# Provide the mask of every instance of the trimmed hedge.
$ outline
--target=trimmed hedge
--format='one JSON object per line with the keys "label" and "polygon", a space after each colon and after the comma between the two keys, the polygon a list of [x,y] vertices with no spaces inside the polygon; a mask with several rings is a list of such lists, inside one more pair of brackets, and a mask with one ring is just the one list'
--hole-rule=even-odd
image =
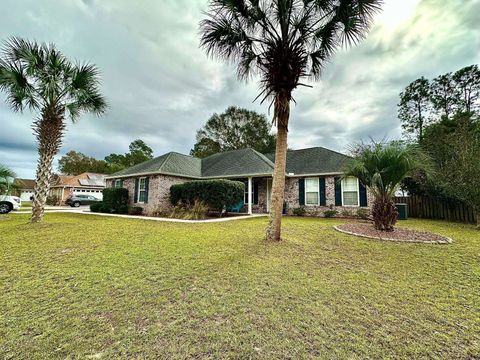
{"label": "trimmed hedge", "polygon": [[128,212],[128,190],[125,188],[105,188],[103,191],[103,201],[102,212],[106,212],[124,214]]}
{"label": "trimmed hedge", "polygon": [[193,204],[197,201],[200,201],[206,204],[210,209],[220,211],[225,207],[233,206],[239,203],[244,197],[244,188],[245,186],[243,182],[227,180],[200,180],[196,181],[192,181],[181,184],[172,185],[170,188],[170,200],[172,205],[176,206],[180,203],[189,204]]}
{"label": "trimmed hedge", "polygon": [[103,203],[101,202],[95,202],[90,205],[90,211],[96,213],[103,212]]}

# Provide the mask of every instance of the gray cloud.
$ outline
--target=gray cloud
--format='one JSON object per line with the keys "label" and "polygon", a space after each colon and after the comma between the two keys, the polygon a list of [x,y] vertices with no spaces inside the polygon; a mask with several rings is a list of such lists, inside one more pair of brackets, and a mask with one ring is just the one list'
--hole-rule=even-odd
{"label": "gray cloud", "polygon": [[[78,123],[68,125],[62,153],[74,149],[99,158],[113,152],[125,152],[132,139],[141,138],[153,147],[156,155],[172,150],[187,153],[193,144],[196,131],[213,112],[220,112],[231,104],[266,113],[268,105],[252,102],[258,92],[256,80],[246,84],[237,80],[234,66],[209,59],[198,46],[198,24],[208,0],[146,0],[139,3],[128,1],[87,0],[67,1],[4,0],[3,8],[10,10],[0,14],[0,40],[13,35],[54,43],[70,58],[94,62],[102,70],[103,89],[110,103],[109,112],[100,119],[86,114]],[[398,0],[386,0],[385,14],[379,17],[367,40],[355,48],[340,51],[326,68],[322,81],[315,83],[313,89],[301,88],[294,94],[298,104],[292,111],[289,145],[294,148],[321,145],[345,152],[350,143],[363,139],[401,136],[396,113],[398,94],[409,82],[422,75],[430,77],[480,61],[480,0],[463,1],[460,8],[457,0],[405,0],[404,7],[410,6],[412,12],[401,21],[397,21]],[[0,162],[12,167],[23,177],[33,177],[36,164],[36,149],[30,126],[34,114],[13,114],[4,102],[3,93],[0,100]]]}

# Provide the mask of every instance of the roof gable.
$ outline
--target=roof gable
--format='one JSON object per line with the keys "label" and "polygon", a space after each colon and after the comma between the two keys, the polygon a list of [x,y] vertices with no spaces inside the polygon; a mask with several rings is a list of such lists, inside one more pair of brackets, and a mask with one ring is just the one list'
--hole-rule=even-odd
{"label": "roof gable", "polygon": [[248,148],[246,149],[236,150],[215,154],[203,159],[202,160],[202,177],[242,176],[244,175],[269,174],[273,173],[274,164],[262,154],[252,149]]}

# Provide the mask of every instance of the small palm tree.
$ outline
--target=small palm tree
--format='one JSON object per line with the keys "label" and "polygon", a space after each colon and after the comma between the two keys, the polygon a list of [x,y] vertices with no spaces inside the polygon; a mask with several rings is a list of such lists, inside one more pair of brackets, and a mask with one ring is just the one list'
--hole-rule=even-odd
{"label": "small palm tree", "polygon": [[375,200],[372,209],[372,214],[375,228],[379,230],[388,231],[392,231],[395,224],[398,218],[398,213],[394,204],[393,199],[395,193],[403,179],[411,175],[416,170],[428,171],[428,159],[416,146],[403,144],[398,142],[392,142],[387,144],[383,143],[373,143],[372,145],[362,146],[356,151],[356,155],[351,161],[347,163],[344,172],[344,177],[351,176],[357,177],[361,181],[363,185],[367,186],[374,196]]}
{"label": "small palm tree", "polygon": [[12,181],[16,176],[16,174],[11,170],[7,167],[1,164],[0,165],[0,194],[5,194],[3,193],[9,194],[10,191],[12,187],[13,181]]}
{"label": "small palm tree", "polygon": [[208,54],[237,63],[238,77],[242,79],[248,79],[250,75],[259,74],[261,91],[257,98],[261,97],[262,101],[269,100],[273,110],[273,122],[277,127],[277,139],[269,224],[267,230],[267,240],[280,240],[286,164],[288,124],[293,91],[299,86],[304,85],[301,81],[309,77],[315,79],[319,78],[326,63],[339,46],[353,44],[362,39],[369,30],[373,15],[380,10],[381,0],[211,0],[207,17],[201,23],[201,46],[205,48]]}
{"label": "small palm tree", "polygon": [[99,74],[97,69],[94,65],[86,64],[75,64],[71,62],[60,52],[53,45],[41,44],[17,38],[13,38],[4,43],[4,48],[0,61],[0,89],[7,94],[7,102],[14,111],[22,111],[27,108],[37,113],[38,117],[33,123],[33,129],[38,145],[39,160],[38,161],[31,222],[39,222],[43,218],[44,208],[52,174],[52,164],[54,157],[59,151],[66,126],[65,120],[68,115],[72,121],[77,120],[82,112],[90,112],[98,115],[104,113],[107,107],[106,102],[99,89]]}

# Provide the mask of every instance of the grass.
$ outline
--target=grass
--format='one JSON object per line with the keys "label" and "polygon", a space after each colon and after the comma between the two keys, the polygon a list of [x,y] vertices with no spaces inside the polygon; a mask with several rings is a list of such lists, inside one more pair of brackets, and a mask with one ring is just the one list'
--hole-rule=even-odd
{"label": "grass", "polygon": [[262,239],[266,218],[208,224],[181,224],[111,218],[74,214],[47,214],[43,224],[27,225],[28,215],[12,215],[0,217],[0,309],[0,354],[2,358],[113,358],[117,357],[181,359],[188,358],[448,358],[480,358],[480,233],[472,226],[435,221],[405,221],[402,226],[433,231],[454,238],[453,245],[404,244],[363,239],[335,232],[332,226],[341,222],[335,219],[285,218],[284,223],[284,242],[267,245]]}

